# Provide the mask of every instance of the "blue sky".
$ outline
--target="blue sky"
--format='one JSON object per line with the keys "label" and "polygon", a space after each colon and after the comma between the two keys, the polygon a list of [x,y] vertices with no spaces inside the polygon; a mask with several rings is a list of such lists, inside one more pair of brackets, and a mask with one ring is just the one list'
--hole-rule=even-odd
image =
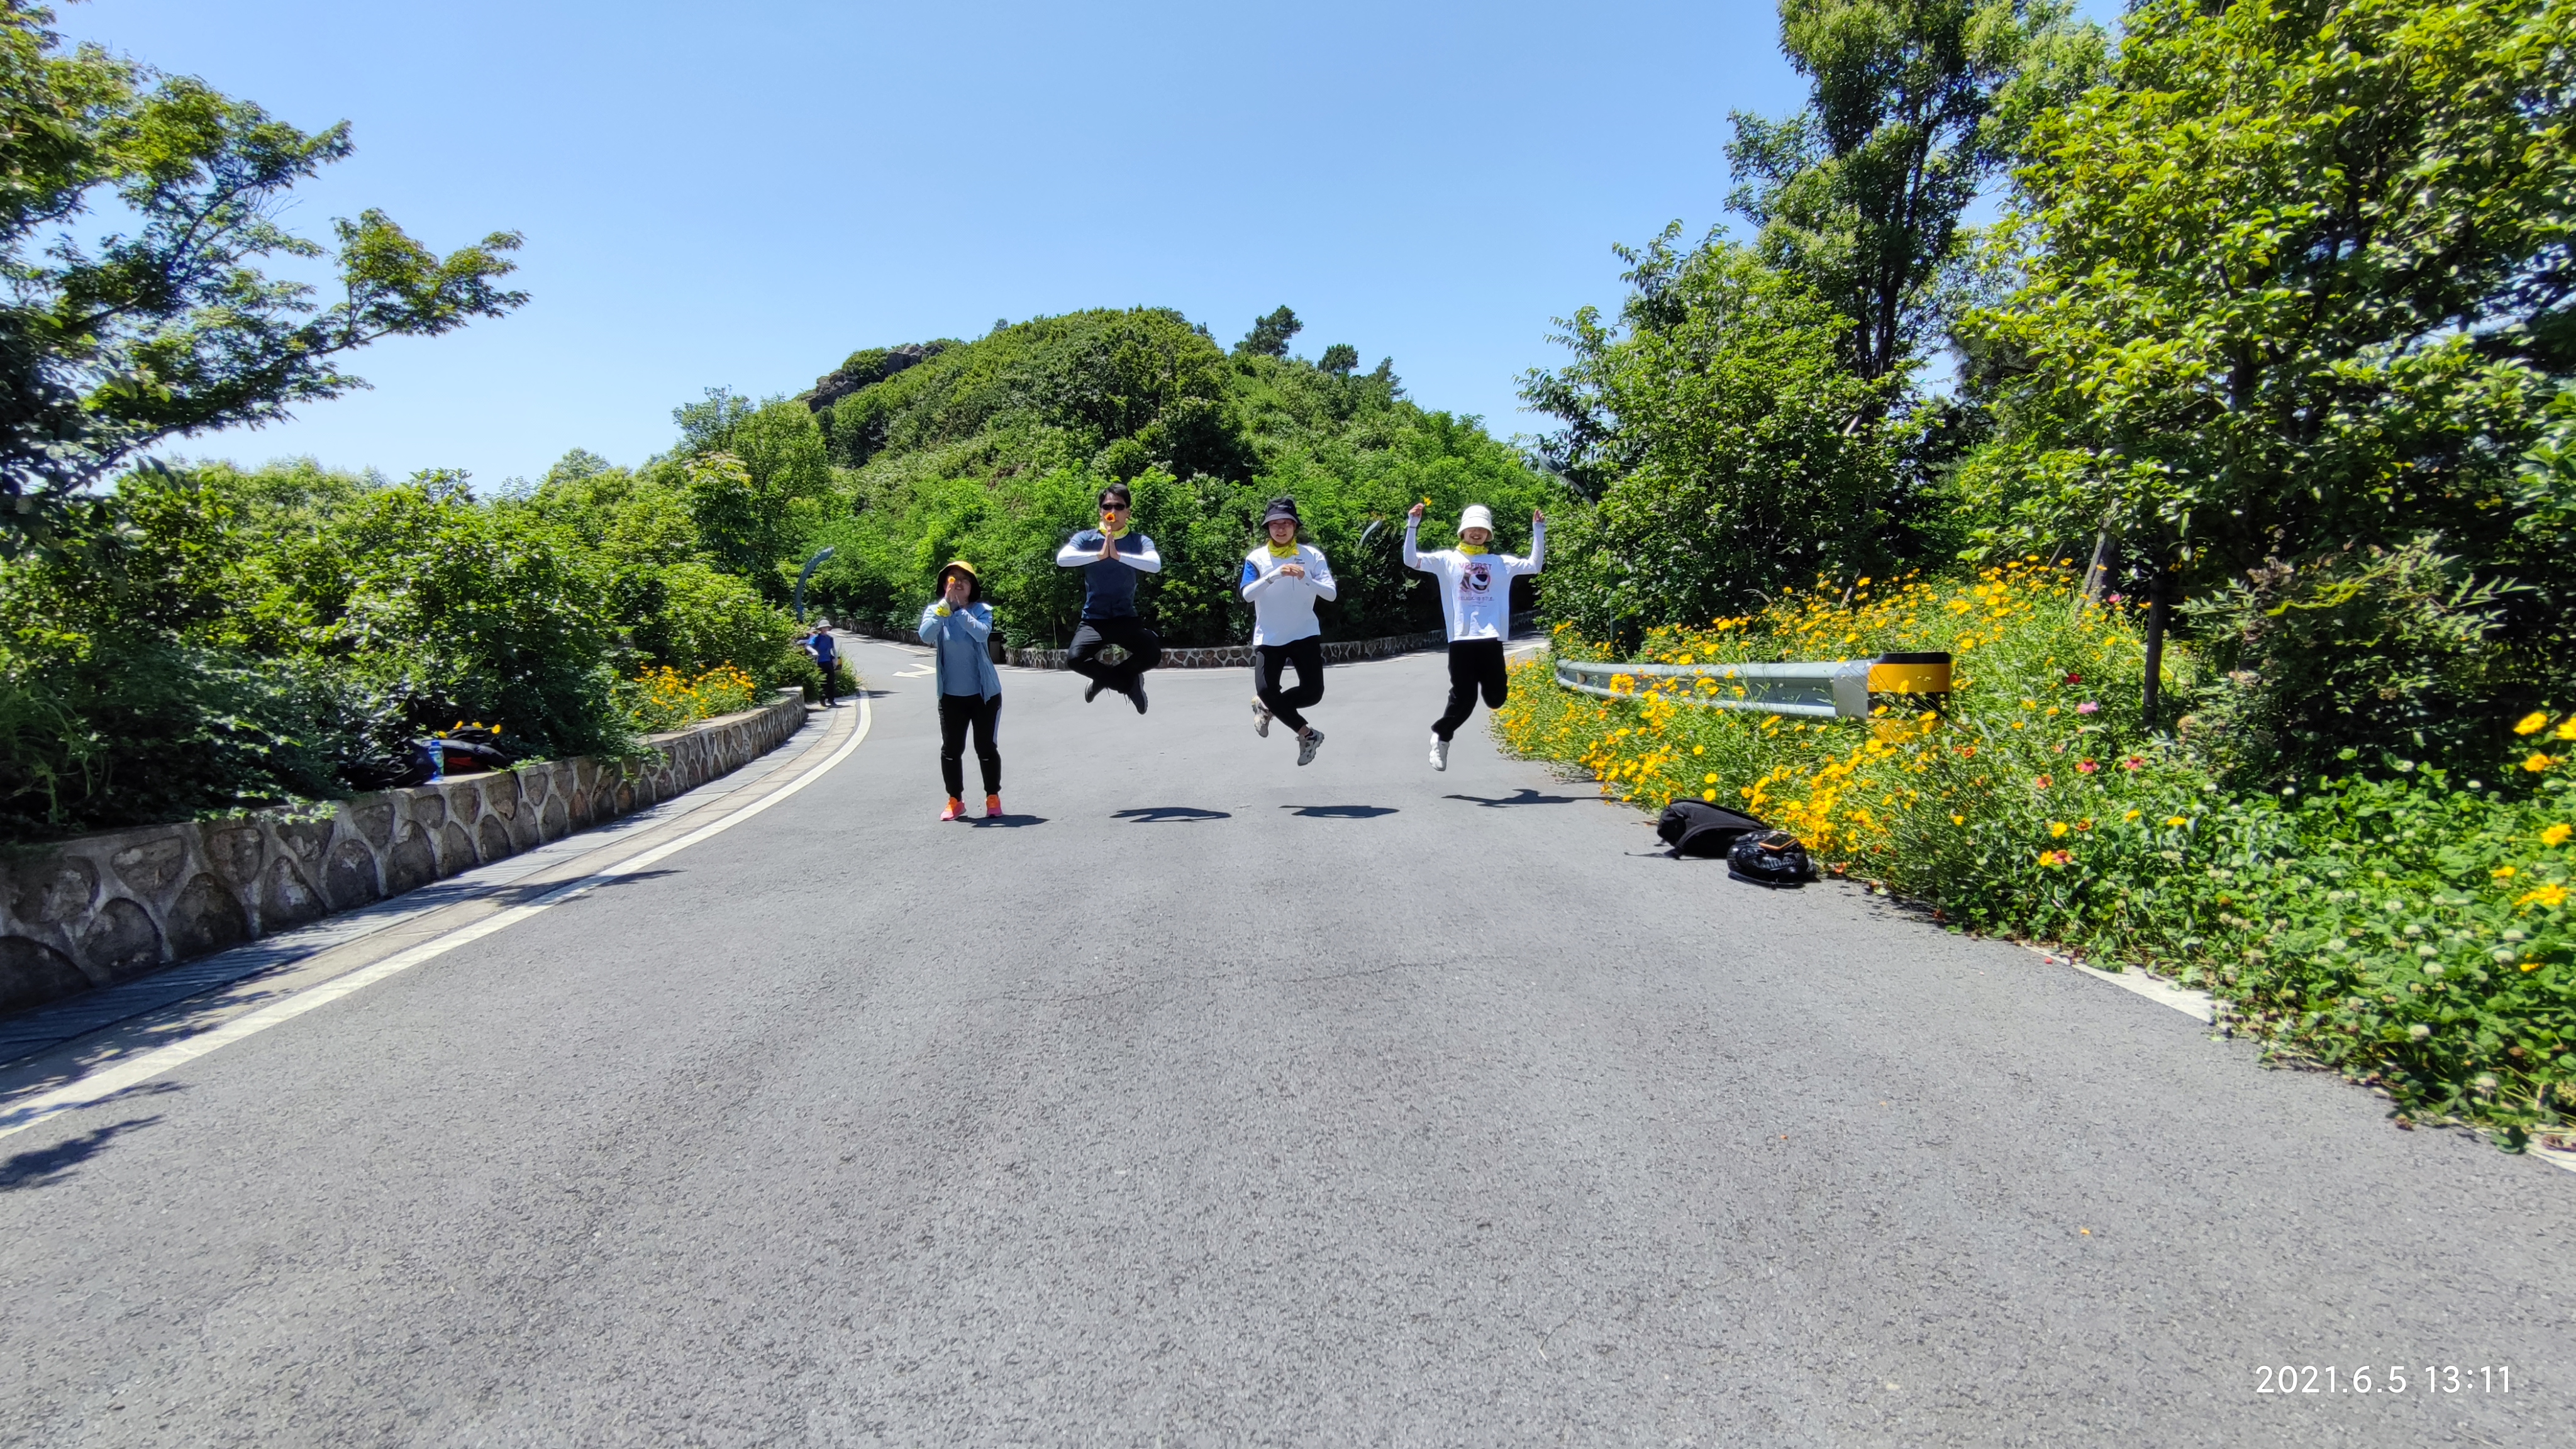
{"label": "blue sky", "polygon": [[994,321],[1094,306],[1173,305],[1229,343],[1283,301],[1307,321],[1297,351],[1350,341],[1369,365],[1388,355],[1420,403],[1480,415],[1498,435],[1537,431],[1513,390],[1522,369],[1556,362],[1549,319],[1619,296],[1612,242],[1643,240],[1677,217],[1695,232],[1722,219],[1728,110],[1787,111],[1803,89],[1778,52],[1771,3],[1415,4],[863,4],[561,0],[92,0],[58,8],[58,29],[173,73],[192,74],[308,129],[349,119],[357,154],[297,191],[289,224],[326,239],[329,220],[374,205],[442,251],[498,228],[523,231],[521,312],[438,339],[379,344],[356,361],[375,389],[311,407],[285,425],[189,440],[177,452],[249,462],[308,453],[335,467],[469,468],[481,486],[536,472],[576,445],[631,463],[668,446],[671,408],[715,384],[757,395],[801,390],[855,347],[984,333]]}

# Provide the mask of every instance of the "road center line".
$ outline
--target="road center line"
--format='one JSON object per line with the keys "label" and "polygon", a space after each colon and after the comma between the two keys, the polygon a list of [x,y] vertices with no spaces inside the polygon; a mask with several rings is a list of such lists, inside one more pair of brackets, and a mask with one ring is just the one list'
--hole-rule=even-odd
{"label": "road center line", "polygon": [[0,1139],[64,1113],[97,1104],[221,1048],[350,995],[401,972],[494,933],[608,881],[642,871],[665,858],[746,821],[801,790],[846,759],[869,734],[873,711],[864,692],[857,694],[858,724],[851,737],[826,759],[766,796],[687,834],[602,867],[541,896],[329,980],[184,1040],[120,1061],[33,1098],[0,1115]]}

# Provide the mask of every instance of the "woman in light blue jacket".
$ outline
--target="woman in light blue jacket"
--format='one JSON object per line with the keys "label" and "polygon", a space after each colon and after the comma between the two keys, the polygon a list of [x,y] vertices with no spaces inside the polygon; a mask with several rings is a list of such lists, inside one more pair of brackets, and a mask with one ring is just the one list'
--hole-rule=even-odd
{"label": "woman in light blue jacket", "polygon": [[981,601],[980,579],[971,565],[960,559],[944,566],[939,575],[940,596],[924,608],[918,636],[935,650],[934,672],[942,743],[940,761],[947,798],[942,821],[964,819],[962,756],[970,727],[985,789],[985,819],[999,819],[1003,813],[1000,799],[1001,763],[996,741],[1001,697],[999,674],[989,659],[988,644],[993,626],[991,606]]}

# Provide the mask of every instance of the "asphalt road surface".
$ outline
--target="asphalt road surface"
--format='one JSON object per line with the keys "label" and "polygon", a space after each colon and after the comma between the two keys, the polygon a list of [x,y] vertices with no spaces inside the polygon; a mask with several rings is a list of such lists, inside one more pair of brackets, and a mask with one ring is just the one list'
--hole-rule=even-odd
{"label": "asphalt road surface", "polygon": [[1955,938],[1839,884],[1773,894],[1656,854],[1643,819],[1463,731],[1447,774],[1422,759],[1445,679],[1438,654],[1330,669],[1321,758],[1299,770],[1285,730],[1254,738],[1241,671],[1158,672],[1147,717],[1065,675],[1006,671],[1004,823],[941,825],[927,656],[865,643],[873,727],[856,751],[776,807],[634,873],[0,1144],[0,1442],[36,1445],[1466,1444],[2570,1444],[2576,1433],[2576,1175],[2448,1133],[2395,1131],[2377,1099],[2328,1077],[2269,1069],[2195,1020],[2009,944]]}

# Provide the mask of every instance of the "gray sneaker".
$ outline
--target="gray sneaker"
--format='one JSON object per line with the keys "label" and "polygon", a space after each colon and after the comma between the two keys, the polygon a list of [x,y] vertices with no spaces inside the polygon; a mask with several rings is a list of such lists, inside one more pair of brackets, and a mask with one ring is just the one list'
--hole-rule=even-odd
{"label": "gray sneaker", "polygon": [[1252,702],[1252,710],[1255,717],[1256,734],[1263,738],[1267,737],[1274,717],[1272,712],[1256,697]]}
{"label": "gray sneaker", "polygon": [[1447,767],[1447,759],[1451,741],[1442,739],[1436,736],[1432,737],[1429,753],[1429,762],[1436,771],[1445,771]]}
{"label": "gray sneaker", "polygon": [[1317,753],[1324,738],[1321,731],[1309,726],[1298,734],[1297,738],[1299,749],[1297,764],[1301,767],[1310,763]]}

